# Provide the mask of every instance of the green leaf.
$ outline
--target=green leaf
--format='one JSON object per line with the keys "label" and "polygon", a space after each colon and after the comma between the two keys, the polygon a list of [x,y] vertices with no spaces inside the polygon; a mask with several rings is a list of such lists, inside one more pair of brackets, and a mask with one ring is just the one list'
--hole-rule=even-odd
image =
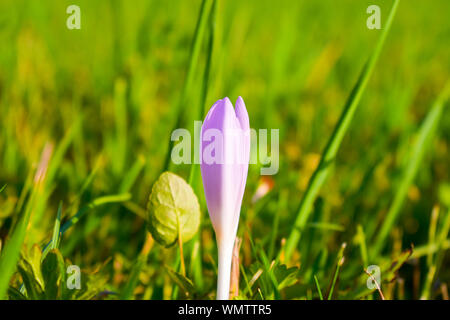
{"label": "green leaf", "polygon": [[27,294],[28,298],[35,300],[38,299],[42,299],[44,290],[42,284],[39,280],[39,275],[35,273],[34,269],[31,263],[27,259],[23,258],[19,261],[18,270],[22,278]]}
{"label": "green leaf", "polygon": [[319,296],[320,300],[323,300],[323,296],[321,288],[318,280],[315,274],[314,277],[314,278],[317,289]]}
{"label": "green leaf", "polygon": [[81,275],[81,289],[77,289],[67,290],[66,294],[71,295],[64,297],[76,300],[90,300],[95,298],[99,298],[101,293],[105,290],[108,282],[108,278],[105,274],[105,270],[106,262],[100,268],[90,272],[84,270]]}
{"label": "green leaf", "polygon": [[195,288],[191,280],[190,279],[175,271],[168,267],[166,267],[169,276],[180,288],[184,292],[186,296],[191,296],[195,294]]}
{"label": "green leaf", "polygon": [[54,300],[60,297],[66,285],[65,280],[66,276],[65,269],[64,260],[61,254],[58,249],[52,249],[47,255],[42,263],[41,267],[44,280],[45,284],[45,294],[46,298],[50,300]]}
{"label": "green leaf", "polygon": [[188,185],[184,179],[170,172],[164,172],[154,184],[149,200],[148,207],[148,224],[149,230],[156,241],[167,247],[172,245],[181,237],[182,241],[185,242],[191,239],[197,231],[199,226],[200,212],[200,208],[198,200],[192,188]]}
{"label": "green leaf", "polygon": [[278,284],[278,290],[282,291],[281,290],[294,284],[298,281],[298,276],[299,268],[295,267],[290,267],[289,269],[286,265],[282,264],[283,265],[276,265],[274,269],[274,274],[277,280]]}
{"label": "green leaf", "polygon": [[35,279],[43,289],[44,285],[44,279],[42,275],[41,270],[42,253],[40,247],[36,244],[31,247],[31,249],[22,253],[22,260],[26,260],[29,264],[35,277]]}
{"label": "green leaf", "polygon": [[8,290],[8,295],[10,300],[27,300],[28,298],[17,289],[13,287],[9,287]]}

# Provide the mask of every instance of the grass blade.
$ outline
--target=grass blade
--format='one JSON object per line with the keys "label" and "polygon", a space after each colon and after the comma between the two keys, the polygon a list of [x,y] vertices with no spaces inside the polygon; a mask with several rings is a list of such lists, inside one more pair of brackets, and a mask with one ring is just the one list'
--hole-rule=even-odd
{"label": "grass blade", "polygon": [[436,131],[438,125],[442,116],[445,103],[450,93],[450,82],[449,82],[434,104],[420,128],[419,131],[418,137],[412,149],[412,154],[403,172],[400,184],[396,192],[392,203],[380,229],[373,248],[372,256],[376,256],[383,248],[387,238],[398,217],[401,208],[406,198],[409,189],[416,175],[425,154]]}
{"label": "grass blade", "polygon": [[139,276],[143,268],[147,262],[147,258],[150,251],[152,247],[154,242],[152,236],[147,231],[146,239],[143,247],[139,255],[132,268],[129,279],[125,286],[120,295],[120,300],[128,300],[132,298],[133,292],[139,280]]}
{"label": "grass blade", "polygon": [[[60,202],[57,213],[57,219],[56,217],[53,233],[50,248],[53,249],[54,249],[58,248],[60,239],[60,226],[62,210],[62,202]],[[42,259],[46,258],[44,257],[44,255]]]}
{"label": "grass blade", "polygon": [[42,190],[46,184],[49,174],[49,162],[50,164],[53,149],[52,145],[47,143],[42,151],[40,161],[35,174],[33,182],[33,188],[30,196],[27,202],[23,213],[13,230],[10,238],[6,243],[4,248],[1,252],[0,259],[0,270],[2,275],[0,278],[0,300],[4,299],[7,292],[10,280],[16,269],[20,254],[20,251],[25,240],[28,227],[32,224],[32,215],[39,198],[42,194]]}
{"label": "grass blade", "polygon": [[286,243],[285,254],[288,261],[300,239],[301,232],[305,225],[311,212],[311,209],[319,191],[323,185],[330,172],[332,162],[333,163],[342,141],[351,123],[365,89],[375,66],[388,33],[392,24],[399,1],[395,0],[382,33],[371,56],[360,74],[358,79],[348,99],[343,112],[323,153],[319,164],[312,176],[300,204],[294,226]]}
{"label": "grass blade", "polygon": [[36,196],[36,192],[33,192],[25,210],[24,214],[17,224],[13,232],[11,237],[8,242],[6,242],[5,246],[1,253],[0,260],[0,268],[2,275],[0,278],[0,300],[5,299],[6,292],[7,292],[10,279],[16,269],[17,263],[19,260],[19,256],[22,245],[25,239],[26,231],[27,227],[31,220],[31,213],[35,202]]}
{"label": "grass blade", "polygon": [[127,173],[125,174],[120,186],[119,191],[120,193],[124,193],[129,191],[135,182],[141,172],[144,168],[146,164],[144,156],[140,155],[139,155],[137,159],[133,165]]}
{"label": "grass blade", "polygon": [[333,296],[333,292],[334,292],[339,275],[340,269],[344,262],[344,251],[346,247],[346,243],[343,243],[339,252],[335,270],[332,280],[329,287],[327,296],[327,300],[331,300]]}
{"label": "grass blade", "polygon": [[363,264],[365,268],[369,266],[368,251],[367,253],[366,237],[363,228],[359,223],[357,226],[357,241],[360,247],[360,251]]}
{"label": "grass blade", "polygon": [[[68,229],[77,223],[89,210],[105,204],[114,203],[125,202],[131,199],[131,195],[128,193],[123,193],[125,194],[111,195],[100,197],[95,199],[87,205],[83,207],[71,218],[66,222],[63,225],[60,229],[60,237],[62,237]],[[51,249],[52,240],[43,248],[43,256],[45,256]]]}
{"label": "grass blade", "polygon": [[114,161],[112,162],[112,166],[116,174],[122,174],[124,168],[126,163],[127,157],[127,136],[128,128],[127,123],[128,119],[127,100],[126,102],[127,82],[123,79],[119,79],[115,81],[114,92],[114,111],[116,132],[115,132],[114,157]]}
{"label": "grass blade", "polygon": [[17,266],[19,259],[20,251],[25,240],[26,232],[27,229],[31,223],[32,213],[36,204],[36,200],[41,193],[41,190],[45,182],[48,164],[50,160],[52,149],[50,145],[46,145],[43,150],[38,168],[36,171],[35,175],[33,188],[29,199],[24,210],[23,214],[19,219],[14,229],[10,238],[6,243],[4,248],[1,252],[0,259],[0,270],[2,275],[0,278],[0,300],[4,299],[7,292],[10,280]]}
{"label": "grass blade", "polygon": [[[214,44],[215,32],[215,22],[217,7],[217,1],[213,0],[212,6],[209,19],[209,30],[208,49],[206,63],[203,78],[203,85],[200,104],[198,110],[197,119],[202,119],[206,109],[206,99],[210,81],[209,81]],[[193,279],[200,291],[202,290],[204,285],[202,268],[202,260],[201,251],[202,251],[200,238],[201,228],[195,236],[192,248],[197,250],[195,256],[192,251],[190,255],[194,258],[192,261],[192,267]],[[189,178],[189,183],[197,195],[201,200],[203,191],[201,188],[200,164],[191,163]],[[199,141],[200,137],[200,132],[193,132],[193,137]]]}
{"label": "grass blade", "polygon": [[282,190],[279,195],[277,214],[274,215],[273,226],[271,234],[269,243],[268,256],[271,260],[273,258],[274,254],[276,241],[278,233],[280,216],[282,211],[283,212],[286,210],[288,201],[288,194],[286,190]]}
{"label": "grass blade", "polygon": [[[427,262],[428,270],[424,285],[422,289],[421,300],[426,300],[431,298],[433,283],[439,271],[440,266],[441,267],[444,254],[443,249],[448,233],[450,229],[450,209],[449,209],[443,219],[442,226],[437,239],[432,238],[437,244],[437,248],[434,260],[430,251],[427,257]],[[433,237],[436,230],[431,230],[437,226],[432,224],[430,228],[432,234]],[[437,209],[432,211],[437,213],[439,209]],[[437,220],[437,217],[431,217],[434,218]]]}
{"label": "grass blade", "polygon": [[413,259],[418,259],[431,253],[433,253],[439,250],[443,250],[444,251],[450,249],[450,239],[444,239],[441,244],[435,243],[431,244],[427,244],[422,246],[415,247],[410,259],[415,260]]}
{"label": "grass blade", "polygon": [[[185,105],[187,100],[197,67],[199,55],[207,24],[207,19],[213,2],[209,0],[203,0],[201,6],[199,16],[196,27],[193,41],[191,49],[189,64],[185,81],[181,95],[176,111],[176,121],[170,133],[176,128],[180,127],[184,112],[183,106]],[[171,162],[171,153],[174,143],[171,139],[168,147],[164,163],[164,167],[161,172],[168,170]]]}
{"label": "grass blade", "polygon": [[317,291],[318,291],[320,300],[323,300],[323,297],[322,292],[320,286],[320,285],[316,276],[317,275],[314,275],[315,285],[316,283]]}

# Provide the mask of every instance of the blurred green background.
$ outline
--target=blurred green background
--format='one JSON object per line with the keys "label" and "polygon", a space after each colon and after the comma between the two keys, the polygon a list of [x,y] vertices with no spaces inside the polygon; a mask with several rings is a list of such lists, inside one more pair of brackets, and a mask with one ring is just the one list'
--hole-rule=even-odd
{"label": "blurred green background", "polygon": [[[365,262],[360,238],[363,233],[369,250],[397,191],[420,127],[449,78],[450,59],[449,1],[402,0],[381,55],[337,156],[333,171],[321,190],[293,258],[282,263],[296,267],[288,286],[273,290],[264,275],[249,284],[259,268],[265,270],[261,252],[272,260],[291,231],[299,203],[355,82],[382,31],[366,28],[366,8],[373,3],[380,6],[383,27],[393,1],[267,1],[217,1],[213,30],[206,25],[190,84],[186,85],[193,41],[202,1],[101,0],[97,1],[1,0],[0,7],[0,187],[7,185],[0,195],[0,248],[4,247],[29,200],[37,170],[47,154],[51,158],[44,182],[30,210],[32,218],[24,241],[27,248],[37,243],[42,249],[51,238],[59,202],[63,203],[63,222],[100,196],[131,194],[125,200],[92,208],[61,239],[60,249],[63,256],[86,271],[103,266],[99,272],[106,282],[101,288],[105,298],[166,299],[182,297],[176,284],[161,266],[177,267],[177,248],[165,249],[154,243],[134,281],[132,272],[146,239],[145,208],[152,185],[163,169],[176,116],[181,127],[191,128],[199,110],[208,109],[218,99],[227,96],[234,102],[239,95],[245,99],[252,128],[280,129],[280,168],[278,174],[261,181],[258,164],[250,167],[238,235],[244,240],[241,249],[241,296],[247,298],[318,298],[314,274],[325,291],[335,272],[339,247],[346,241],[345,259],[333,298],[379,298],[377,293],[365,288],[364,262],[381,266],[395,263],[413,243],[415,248],[392,280],[387,276],[382,288],[385,296],[392,299],[445,298],[450,272],[445,253],[450,244],[444,231],[450,205],[449,164],[450,113],[445,107],[437,130],[428,147],[383,251]],[[199,298],[214,298],[216,250],[214,236],[200,187],[195,189],[202,205],[202,226],[197,239],[186,244],[185,258]],[[68,30],[66,8],[73,3],[81,8],[81,30]],[[444,236],[434,259],[431,211],[439,212],[436,232]],[[265,183],[274,184],[270,192],[256,202],[251,201],[258,186]],[[190,167],[171,165],[169,169],[188,180]],[[21,278],[16,272],[9,283],[19,289]],[[430,281],[430,268],[436,268]]]}

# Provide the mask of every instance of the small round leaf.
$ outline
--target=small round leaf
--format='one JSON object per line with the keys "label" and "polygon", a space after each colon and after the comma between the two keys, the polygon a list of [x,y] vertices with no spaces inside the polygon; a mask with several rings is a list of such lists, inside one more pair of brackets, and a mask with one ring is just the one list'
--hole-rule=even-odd
{"label": "small round leaf", "polygon": [[162,245],[168,247],[174,244],[180,235],[183,242],[190,240],[198,230],[200,217],[200,208],[198,200],[191,186],[182,178],[177,175],[170,172],[163,172],[153,186],[148,203],[148,227],[154,239]]}

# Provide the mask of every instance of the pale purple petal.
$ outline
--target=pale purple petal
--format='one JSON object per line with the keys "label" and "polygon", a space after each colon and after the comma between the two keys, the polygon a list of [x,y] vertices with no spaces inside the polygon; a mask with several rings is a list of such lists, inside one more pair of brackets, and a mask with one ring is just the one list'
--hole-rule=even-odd
{"label": "pale purple petal", "polygon": [[239,189],[239,193],[240,197],[236,205],[237,219],[239,218],[240,208],[241,207],[248,173],[248,168],[250,153],[250,129],[248,113],[246,109],[245,104],[241,96],[239,96],[236,102],[235,108],[235,112],[241,128],[242,129],[241,146],[241,153],[239,156],[240,169],[242,177]]}
{"label": "pale purple petal", "polygon": [[240,125],[243,130],[247,130],[250,128],[249,123],[249,119],[245,104],[241,96],[239,96],[236,102],[235,108],[235,112],[238,119],[240,123]]}
{"label": "pale purple petal", "polygon": [[[250,134],[246,135],[242,128],[249,129],[248,116],[243,100],[239,97],[235,111],[228,97],[216,102],[208,113],[202,126],[201,137],[201,170],[208,210],[218,239],[229,238],[234,240],[238,224],[240,209],[246,181],[248,168],[250,145]],[[211,138],[211,129],[222,134],[222,139],[218,139],[214,146],[219,146],[221,152],[220,163],[214,163],[210,161],[205,161],[206,157],[212,149],[215,138]],[[215,150],[211,154],[217,155]]]}

